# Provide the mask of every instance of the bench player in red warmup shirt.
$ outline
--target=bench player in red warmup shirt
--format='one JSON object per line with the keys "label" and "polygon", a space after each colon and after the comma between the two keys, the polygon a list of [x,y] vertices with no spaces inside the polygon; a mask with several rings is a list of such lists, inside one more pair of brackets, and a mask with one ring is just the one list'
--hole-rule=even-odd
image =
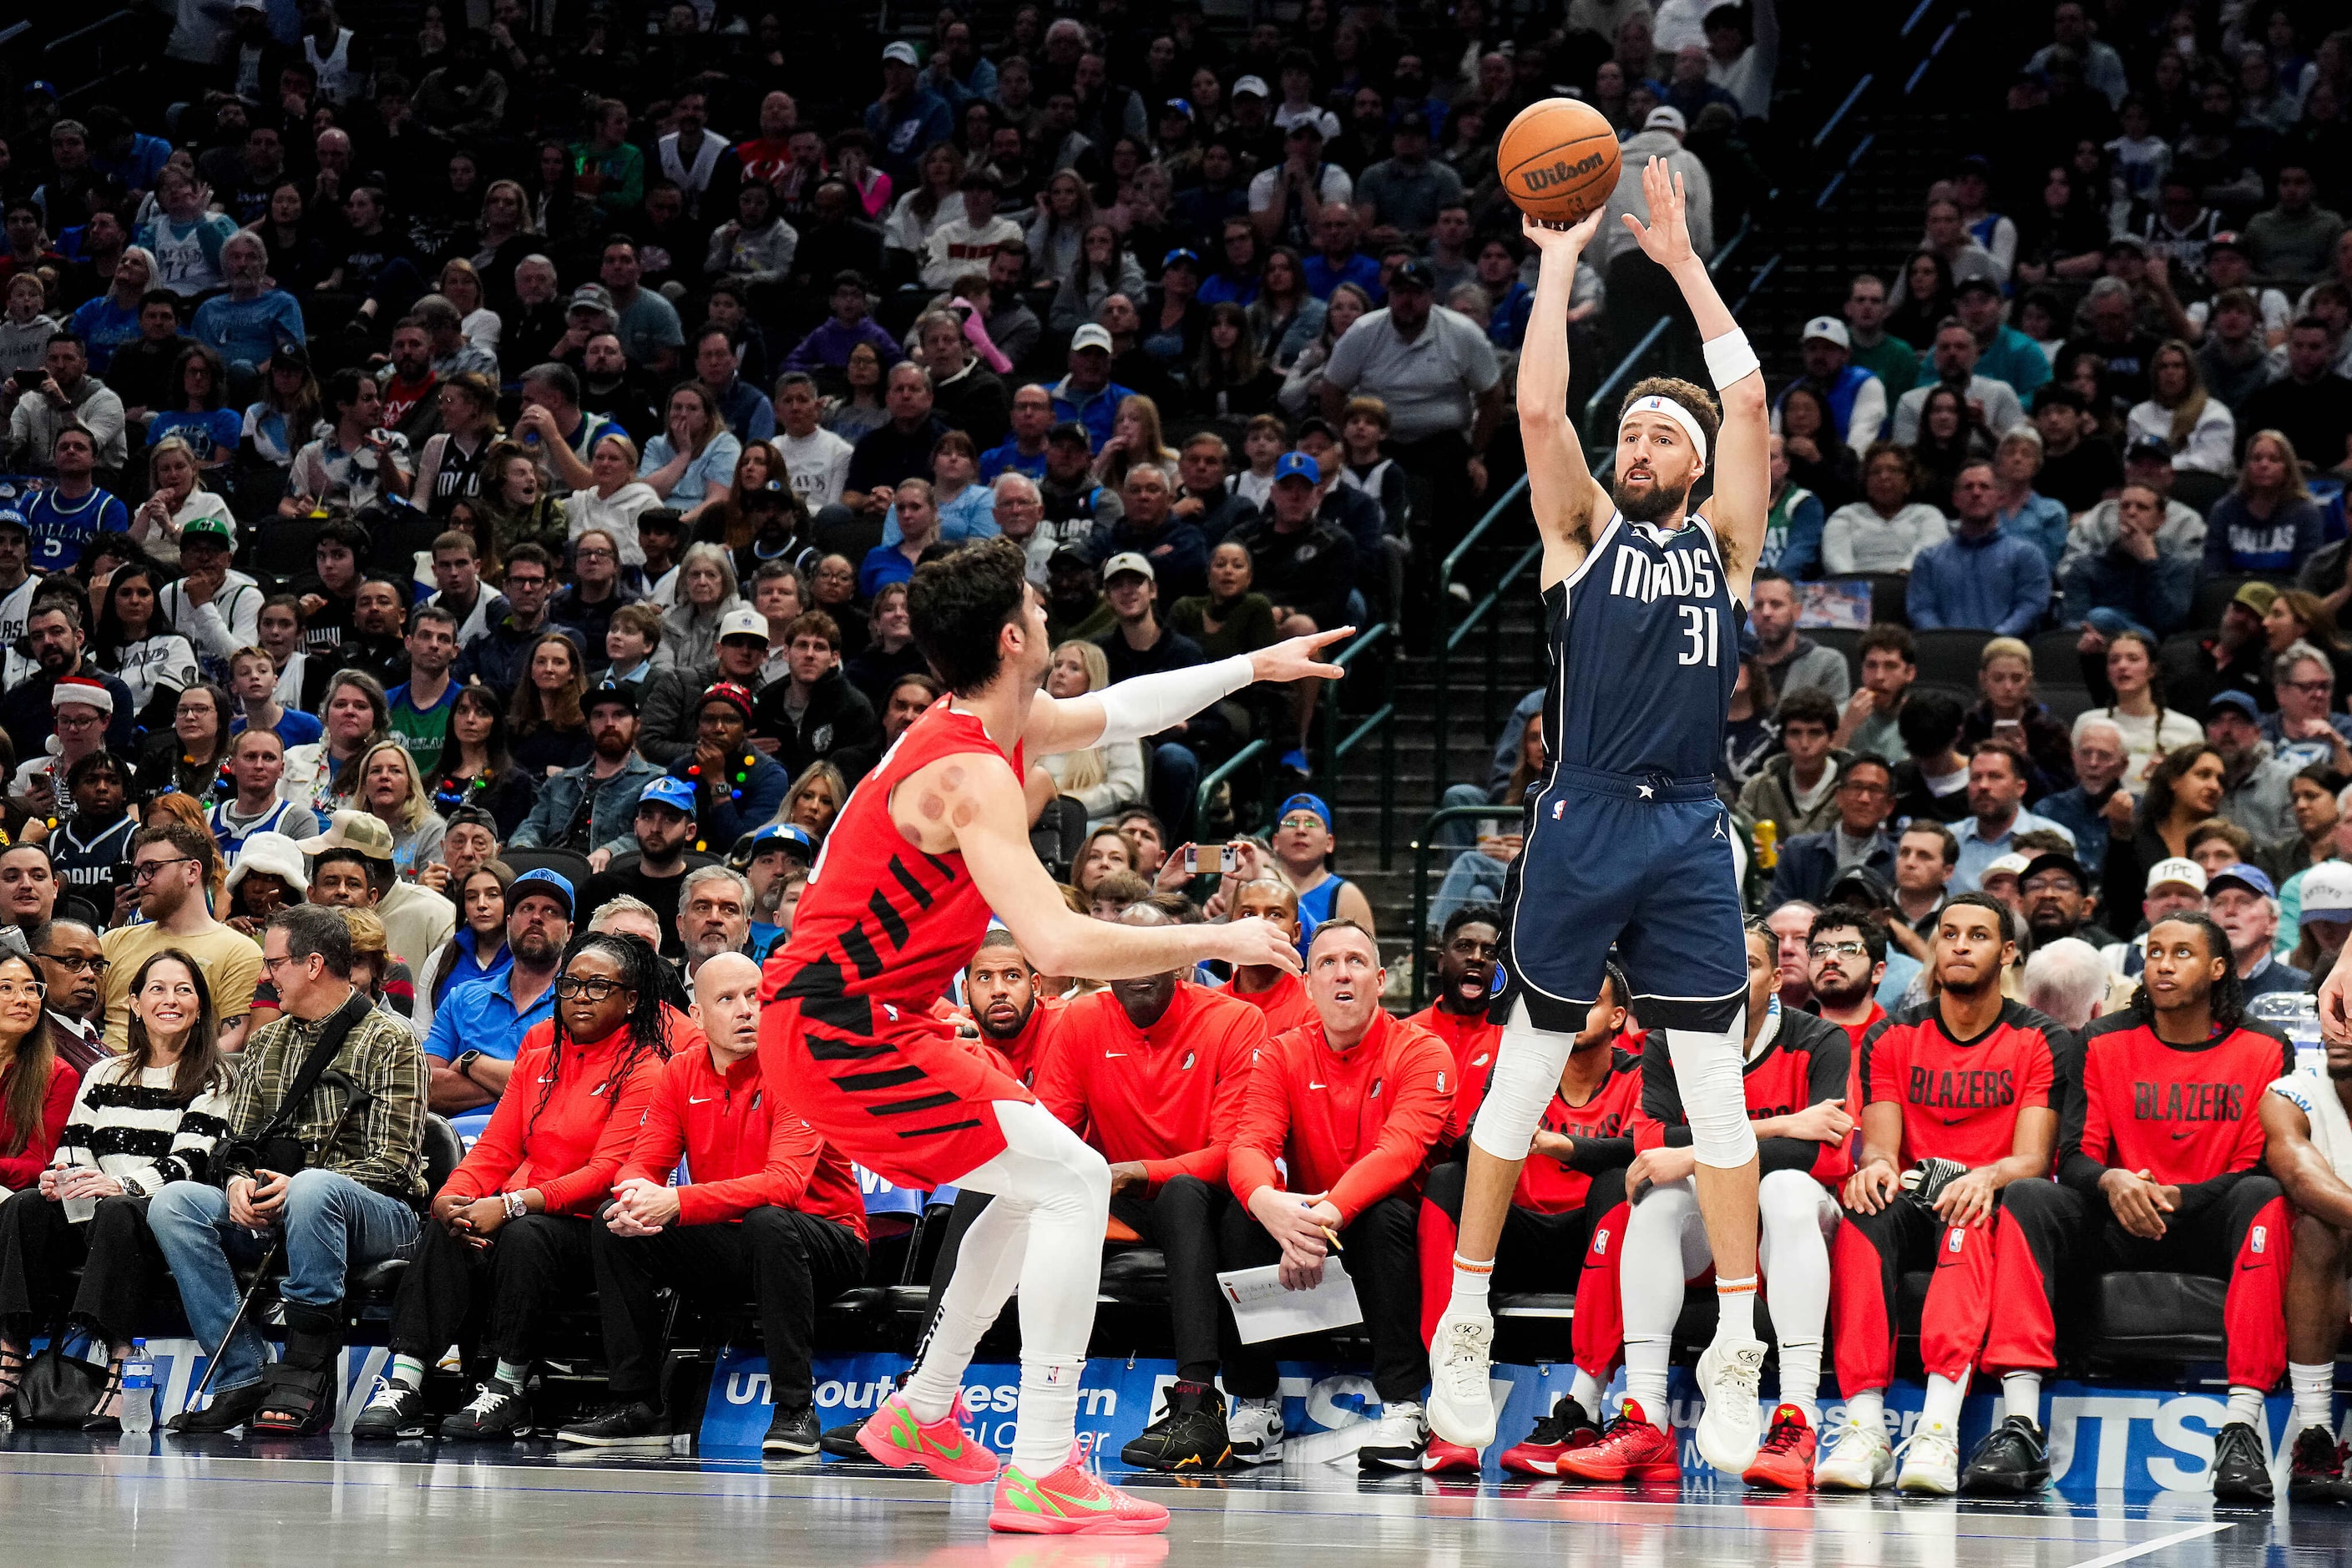
{"label": "bench player in red warmup shirt", "polygon": [[1061,998],[1040,994],[1036,974],[1010,931],[997,926],[987,932],[965,970],[965,1005],[982,1045],[995,1053],[1024,1085],[1033,1087],[1065,1005]]}
{"label": "bench player in red warmup shirt", "polygon": [[[1588,1013],[1515,1188],[1496,1259],[1496,1280],[1505,1291],[1574,1291],[1574,1382],[1528,1437],[1501,1457],[1503,1468],[1522,1474],[1554,1475],[1562,1454],[1597,1440],[1600,1397],[1620,1346],[1613,1261],[1624,1218],[1625,1168],[1635,1154],[1632,1131],[1641,1098],[1641,1058],[1624,1046],[1625,979],[1612,963],[1605,972],[1605,990]],[[1467,1167],[1457,1158],[1433,1168],[1423,1191],[1418,1227],[1423,1342],[1433,1333],[1449,1292]],[[1426,1468],[1476,1470],[1478,1453],[1432,1436]],[[1461,1104],[1465,1090],[1457,1088],[1452,1127],[1465,1132],[1475,1108]]]}
{"label": "bench player in red warmup shirt", "polygon": [[[860,1444],[880,1462],[966,1482],[997,1481],[991,1528],[1036,1533],[1146,1533],[1165,1528],[1167,1510],[1104,1486],[1074,1450],[1076,1405],[1093,1320],[1111,1184],[1108,1163],[930,1008],[977,948],[994,910],[1043,971],[1114,978],[1155,973],[1208,960],[1287,967],[1296,954],[1264,921],[1152,928],[1097,922],[1070,912],[1028,841],[1025,757],[1142,740],[1255,682],[1340,674],[1316,655],[1349,627],[1059,700],[1040,691],[1050,645],[1043,607],[1016,544],[990,539],[917,569],[908,605],[916,643],[951,692],[914,721],[846,802],[812,869],[787,942],[763,972],[761,1073],[835,1149],[888,1181],[929,1189],[949,1184],[995,1197],[971,1226],[918,1365],[861,1429]],[[1022,1332],[1022,1392],[1011,1464],[1003,1469],[954,1420],[953,1405],[976,1342],[1018,1288]]]}
{"label": "bench player in red warmup shirt", "polygon": [[[1362,1467],[1420,1470],[1429,1432],[1422,1403],[1430,1361],[1419,1327],[1420,1283],[1415,1254],[1419,1199],[1428,1162],[1450,1118],[1454,1078],[1450,1054],[1435,1037],[1379,1008],[1385,975],[1372,933],[1344,917],[1321,923],[1309,942],[1306,982],[1318,1021],[1272,1038],[1261,1049],[1226,1165],[1234,1204],[1223,1212],[1219,1252],[1226,1270],[1280,1265],[1286,1288],[1310,1288],[1319,1280],[1334,1237],[1362,1308],[1372,1348],[1374,1389],[1383,1404],[1382,1419],[1358,1454]],[[1271,1344],[1228,1347],[1225,1382],[1230,1392],[1255,1399],[1270,1398],[1278,1387]]]}
{"label": "bench player in red warmup shirt", "polygon": [[[1846,1213],[1832,1248],[1832,1321],[1836,1373],[1848,1400],[1845,1426],[1814,1473],[1821,1489],[1866,1491],[1893,1479],[1894,1461],[1885,1433],[1884,1391],[1893,1378],[1897,1283],[1904,1269],[1935,1263],[1920,1329],[1920,1352],[1929,1378],[1926,1400],[1897,1482],[1904,1491],[1949,1496],[1958,1487],[1959,1413],[1972,1369],[1981,1363],[1998,1372],[2016,1363],[2009,1316],[1995,1308],[2039,1288],[2038,1280],[2011,1279],[2018,1259],[1995,1249],[1993,1219],[2007,1186],[2050,1171],[2061,1109],[2056,1063],[2073,1046],[2060,1025],[2001,995],[2000,976],[2015,958],[2015,916],[1990,894],[1958,895],[1941,913],[1932,952],[1938,996],[1890,1016],[1864,1037],[1863,1152],[1843,1195]],[[1906,1191],[1906,1175],[1920,1179],[1918,1193]]]}
{"label": "bench player in red warmup shirt", "polygon": [[[1489,1004],[1501,942],[1502,911],[1491,905],[1467,905],[1454,910],[1442,927],[1436,951],[1434,1001],[1410,1019],[1444,1040],[1453,1055],[1457,1073],[1454,1116],[1446,1137],[1450,1144],[1466,1138],[1500,1048],[1503,1027],[1489,1017]],[[1441,1294],[1451,1291],[1451,1280],[1442,1282]],[[1626,994],[1617,993],[1621,1006]]]}
{"label": "bench player in red warmup shirt", "polygon": [[[1851,1166],[1845,1144],[1853,1122],[1844,1110],[1849,1040],[1836,1025],[1780,1004],[1777,936],[1769,927],[1752,922],[1746,934],[1749,985],[1743,1053],[1745,1101],[1759,1148],[1760,1262],[1780,1354],[1780,1395],[1766,1439],[1743,1478],[1748,1484],[1797,1491],[1809,1490],[1820,1419],[1817,1400],[1831,1279],[1828,1240],[1839,1223],[1835,1190]],[[1591,1259],[1578,1301],[1580,1331],[1590,1295],[1622,1329],[1627,1376],[1625,1400],[1601,1441],[1562,1456],[1556,1472],[1567,1479],[1612,1482],[1679,1479],[1681,1466],[1665,1399],[1672,1338],[1689,1281],[1705,1279],[1712,1266],[1691,1177],[1696,1166],[1692,1135],[1661,1031],[1651,1031],[1641,1053],[1641,1108],[1631,1131],[1639,1153],[1623,1177],[1633,1199],[1614,1251]],[[1605,1371],[1620,1349],[1594,1334],[1593,1363]]]}
{"label": "bench player in red warmup shirt", "polygon": [[[1310,1023],[1315,1014],[1297,973],[1276,968],[1236,970],[1224,993],[1258,1009],[1265,1016],[1269,1036]],[[1241,884],[1233,893],[1232,913],[1236,916],[1262,918],[1289,932],[1295,943],[1299,928],[1298,892],[1279,877],[1261,877]]]}
{"label": "bench player in red warmup shirt", "polygon": [[2263,1435],[2263,1399],[2286,1370],[2285,1304],[2292,1221],[2282,1188],[2263,1168],[2266,1143],[2259,1110],[2267,1086],[2294,1068],[2293,1049],[2282,1037],[2242,1020],[2243,994],[2226,933],[2202,912],[2161,917],[2147,932],[2142,984],[2130,1010],[2092,1024],[2071,1068],[2056,1180],[2019,1181],[2005,1192],[1995,1235],[2007,1279],[2039,1275],[2039,1290],[2019,1289],[1999,1298],[2003,1340],[2020,1343],[2004,1382],[2005,1416],[1972,1456],[1961,1480],[1965,1492],[2017,1493],[2041,1489],[2052,1470],[2039,1418],[2042,1375],[2056,1366],[2056,1282],[2074,1270],[2192,1272],[2225,1279],[2224,1335],[2230,1406],[2215,1441],[2212,1480],[2216,1500],[2268,1503],[2273,1495]]}

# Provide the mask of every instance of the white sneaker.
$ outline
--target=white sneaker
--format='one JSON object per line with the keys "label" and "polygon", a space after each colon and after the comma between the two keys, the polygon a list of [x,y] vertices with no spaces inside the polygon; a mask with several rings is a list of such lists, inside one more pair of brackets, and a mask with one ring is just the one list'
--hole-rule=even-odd
{"label": "white sneaker", "polygon": [[1233,1458],[1242,1464],[1259,1465],[1278,1462],[1282,1456],[1286,1436],[1281,1407],[1277,1401],[1255,1402],[1239,1400],[1228,1418],[1228,1437]]}
{"label": "white sneaker", "polygon": [[1952,1496],[1958,1491],[1959,1458],[1956,1433],[1949,1428],[1920,1426],[1902,1444],[1903,1460],[1896,1486],[1901,1492],[1916,1495]]}
{"label": "white sneaker", "polygon": [[1410,1402],[1386,1404],[1375,1431],[1357,1451],[1360,1468],[1391,1468],[1420,1472],[1432,1429],[1421,1404]]}
{"label": "white sneaker", "polygon": [[1840,1432],[1832,1449],[1815,1466],[1814,1483],[1817,1489],[1865,1492],[1888,1485],[1895,1477],[1894,1457],[1882,1426],[1875,1423],[1865,1426],[1848,1420]]}
{"label": "white sneaker", "polygon": [[1695,1435],[1701,1457],[1717,1470],[1738,1479],[1755,1461],[1760,1443],[1760,1372],[1766,1346],[1752,1340],[1726,1346],[1721,1341],[1710,1345],[1697,1363],[1696,1377],[1704,1405]]}
{"label": "white sneaker", "polygon": [[1489,1383],[1494,1323],[1485,1310],[1465,1309],[1458,1300],[1449,1302],[1433,1334],[1431,1354],[1432,1384],[1427,1411],[1427,1426],[1446,1442],[1481,1451],[1495,1440],[1497,1418]]}

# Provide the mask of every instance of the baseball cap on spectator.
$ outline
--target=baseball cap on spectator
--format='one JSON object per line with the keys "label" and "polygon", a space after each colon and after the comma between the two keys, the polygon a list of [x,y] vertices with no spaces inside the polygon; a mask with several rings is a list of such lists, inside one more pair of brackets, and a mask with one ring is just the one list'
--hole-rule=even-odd
{"label": "baseball cap on spectator", "polygon": [[2210,875],[2207,889],[2209,896],[2217,894],[2228,887],[2236,887],[2264,899],[2276,899],[2276,888],[2269,877],[2257,867],[2240,861]]}
{"label": "baseball cap on spectator", "polygon": [[1077,328],[1071,340],[1070,352],[1075,353],[1091,349],[1109,353],[1114,349],[1112,340],[1107,329],[1098,323],[1087,322]]}
{"label": "baseball cap on spectator", "polygon": [[1389,288],[1391,292],[1402,289],[1430,291],[1435,289],[1435,278],[1433,270],[1425,262],[1416,259],[1408,261],[1398,267],[1390,278]]}
{"label": "baseball cap on spectator", "polygon": [[881,58],[885,63],[893,62],[904,64],[911,68],[919,67],[920,62],[913,44],[899,39],[887,45],[882,52]]}
{"label": "baseball cap on spectator", "polygon": [[1144,554],[1135,552],[1122,552],[1110,556],[1104,563],[1101,574],[1106,585],[1123,574],[1139,574],[1148,580],[1156,582],[1156,573],[1150,562]]}
{"label": "baseball cap on spectator", "polygon": [[2281,590],[2273,584],[2263,581],[2252,581],[2242,584],[2233,595],[2231,603],[2247,608],[2258,616],[2266,616],[2268,610],[2275,601]]}
{"label": "baseball cap on spectator", "polygon": [[1884,878],[1866,867],[1855,866],[1837,877],[1829,889],[1824,900],[1824,910],[1840,906],[1870,910],[1891,908],[1895,902],[1894,894]]}
{"label": "baseball cap on spectator", "polygon": [[1276,822],[1291,815],[1295,808],[1307,810],[1320,818],[1328,832],[1334,827],[1334,817],[1331,808],[1323,797],[1309,792],[1298,792],[1283,801],[1276,813]]}
{"label": "baseball cap on spectator", "polygon": [[1824,315],[1813,318],[1806,323],[1802,331],[1802,341],[1822,340],[1831,342],[1841,349],[1851,350],[1851,336],[1846,325],[1839,317]]}
{"label": "baseball cap on spectator", "polygon": [[1662,105],[1651,110],[1644,121],[1643,130],[1666,130],[1680,135],[1687,131],[1687,123],[1681,111],[1670,106]]}
{"label": "baseball cap on spectator", "polygon": [[1082,423],[1073,420],[1059,422],[1050,429],[1046,438],[1049,444],[1058,442],[1072,443],[1084,447],[1091,448],[1091,434]]}
{"label": "baseball cap on spectator", "polygon": [[792,496],[792,488],[788,482],[780,479],[770,479],[762,484],[750,488],[738,496],[738,504],[746,508],[755,505],[788,505]]}
{"label": "baseball cap on spectator", "polygon": [[770,629],[766,618],[756,610],[747,607],[740,607],[722,616],[718,630],[718,639],[722,642],[731,637],[741,637],[757,638],[763,646],[770,642]]}
{"label": "baseball cap on spectator", "polygon": [[1230,96],[1235,100],[1248,95],[1263,99],[1271,98],[1267,85],[1263,79],[1255,75],[1244,75],[1234,82]]}
{"label": "baseball cap on spectator", "polygon": [[636,682],[617,682],[608,680],[591,689],[586,695],[583,704],[583,710],[592,714],[599,706],[617,705],[625,707],[633,715],[639,711],[641,687]]}
{"label": "baseball cap on spectator", "polygon": [[1320,469],[1315,459],[1307,454],[1293,450],[1283,454],[1276,461],[1273,480],[1276,484],[1287,479],[1299,479],[1318,486],[1321,481]]}
{"label": "baseball cap on spectator", "polygon": [[574,918],[576,908],[576,893],[572,881],[561,873],[549,868],[541,868],[528,870],[516,877],[508,890],[507,905],[510,911],[527,897],[537,896],[555,901],[562,907],[567,921]]}
{"label": "baseball cap on spectator", "polygon": [[1990,883],[1997,878],[2011,878],[2021,881],[2029,863],[2025,856],[2012,852],[1996,858],[1986,866],[1979,877],[1979,888],[1989,890]]}
{"label": "baseball cap on spectator", "polygon": [[1169,268],[1182,264],[1198,270],[1201,259],[1197,252],[1188,247],[1181,247],[1169,250],[1163,258],[1162,264],[1163,271]]}
{"label": "baseball cap on spectator", "polygon": [[2125,455],[2126,462],[2140,462],[2169,466],[2174,456],[2169,441],[2164,437],[2151,433],[2144,433],[2134,437],[2127,446]]}
{"label": "baseball cap on spectator", "polygon": [[771,823],[740,837],[729,855],[729,864],[737,870],[746,869],[761,855],[772,850],[779,851],[806,866],[814,860],[815,850],[814,839],[805,829],[796,825]]}
{"label": "baseball cap on spectator", "polygon": [[1974,293],[1983,293],[1998,297],[2000,292],[1999,286],[1990,279],[1980,276],[1975,276],[1961,279],[1954,288],[1954,298],[1958,298]]}
{"label": "baseball cap on spectator", "polygon": [[1161,108],[1162,118],[1180,115],[1189,121],[1194,118],[1194,110],[1188,100],[1181,98],[1172,98],[1163,101]]}
{"label": "baseball cap on spectator", "polygon": [[585,283],[575,289],[570,297],[568,310],[593,309],[607,314],[615,312],[610,291],[599,283]]}
{"label": "baseball cap on spectator", "polygon": [[690,818],[697,815],[696,791],[692,784],[683,779],[666,775],[648,783],[640,795],[638,805],[659,805],[676,810]]}
{"label": "baseball cap on spectator", "polygon": [[2247,247],[2242,235],[2236,230],[2222,230],[2212,236],[2207,242],[2206,250],[2209,256],[2215,250],[2226,249],[2242,255],[2247,254]]}
{"label": "baseball cap on spectator", "polygon": [[[192,519],[182,528],[182,544],[193,540],[207,539],[215,541],[233,552],[236,542],[236,533],[234,522],[227,516],[207,515]],[[0,514],[0,523],[5,523],[5,516]]]}
{"label": "baseball cap on spectator", "polygon": [[[705,689],[695,705],[697,713],[715,702],[726,702],[739,710],[747,723],[752,720],[754,704],[751,692],[740,684],[720,680]],[[742,612],[756,616],[757,612]]]}
{"label": "baseball cap on spectator", "polygon": [[50,700],[53,711],[67,705],[87,706],[110,716],[114,710],[114,697],[102,681],[89,677],[72,676],[60,679],[53,689]]}
{"label": "baseball cap on spectator", "polygon": [[2300,913],[2303,920],[2319,919],[2340,921],[2352,921],[2352,865],[2336,859],[2318,863],[2305,873],[2301,887]]}
{"label": "baseball cap on spectator", "polygon": [[325,832],[296,842],[296,846],[303,854],[313,857],[329,850],[349,850],[371,858],[389,861],[394,858],[395,840],[390,827],[375,815],[353,809],[333,811]]}
{"label": "baseball cap on spectator", "polygon": [[2206,704],[2203,716],[2209,721],[2225,709],[2236,711],[2252,722],[2260,723],[2261,715],[2255,697],[2244,690],[2232,689],[2216,692]]}
{"label": "baseball cap on spectator", "polygon": [[2206,892],[2208,885],[2207,874],[2198,863],[2186,858],[2175,857],[2162,859],[2149,868],[2144,891],[2152,895],[2160,887],[2171,885],[2183,887],[2200,896]]}
{"label": "baseball cap on spectator", "polygon": [[2064,872],[2073,878],[2080,890],[2087,892],[2094,887],[2091,879],[2079,860],[2072,855],[2056,851],[2045,851],[2032,858],[2020,874],[2021,883],[2032,879],[2046,870],[2057,870]]}
{"label": "baseball cap on spectator", "polygon": [[0,528],[13,528],[29,534],[29,525],[22,511],[12,506],[0,506]]}
{"label": "baseball cap on spectator", "polygon": [[451,829],[460,826],[476,826],[489,830],[496,837],[499,830],[496,817],[488,811],[479,806],[465,805],[451,810],[446,814],[446,826]]}

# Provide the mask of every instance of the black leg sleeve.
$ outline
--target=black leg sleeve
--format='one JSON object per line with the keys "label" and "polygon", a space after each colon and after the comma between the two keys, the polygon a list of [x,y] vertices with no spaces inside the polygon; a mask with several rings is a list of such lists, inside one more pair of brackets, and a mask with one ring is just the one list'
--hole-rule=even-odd
{"label": "black leg sleeve", "polygon": [[[1239,1338],[1230,1309],[1221,1301],[1219,1314],[1225,1389],[1235,1397],[1271,1398],[1278,1393],[1278,1374],[1270,1342],[1244,1345]],[[1227,1203],[1217,1218],[1219,1268],[1228,1271],[1264,1267],[1280,1262],[1280,1247],[1238,1200]]]}
{"label": "black leg sleeve", "polygon": [[1342,1259],[1358,1293],[1373,1351],[1375,1389],[1385,1403],[1419,1400],[1428,1381],[1428,1355],[1419,1330],[1421,1286],[1416,1245],[1417,1199],[1394,1194],[1371,1205],[1344,1231]]}
{"label": "black leg sleeve", "polygon": [[88,1226],[74,1226],[65,1220],[62,1204],[43,1197],[36,1187],[27,1187],[0,1202],[0,1329],[20,1341],[49,1326],[59,1287],[72,1267],[86,1256]]}
{"label": "black leg sleeve", "polygon": [[867,1249],[854,1232],[825,1218],[799,1211],[771,1206],[751,1210],[740,1225],[759,1299],[761,1330],[774,1403],[778,1409],[806,1406],[813,1401],[811,1363],[817,1307],[856,1285],[865,1273]]}
{"label": "black leg sleeve", "polygon": [[1435,1208],[1458,1229],[1466,1184],[1466,1164],[1460,1162],[1451,1162],[1433,1166],[1428,1173],[1422,1195],[1422,1202]]}
{"label": "black leg sleeve", "polygon": [[145,1217],[150,1199],[118,1195],[100,1199],[89,1225],[78,1228],[87,1232],[88,1259],[75,1300],[74,1316],[97,1327],[111,1343],[129,1341],[150,1295],[152,1282],[162,1275],[166,1266]]}
{"label": "black leg sleeve", "polygon": [[535,1214],[510,1222],[499,1232],[492,1251],[493,1294],[488,1345],[502,1359],[520,1363],[530,1360],[547,1312],[554,1304],[583,1289],[593,1277],[589,1236],[593,1222],[585,1216]]}

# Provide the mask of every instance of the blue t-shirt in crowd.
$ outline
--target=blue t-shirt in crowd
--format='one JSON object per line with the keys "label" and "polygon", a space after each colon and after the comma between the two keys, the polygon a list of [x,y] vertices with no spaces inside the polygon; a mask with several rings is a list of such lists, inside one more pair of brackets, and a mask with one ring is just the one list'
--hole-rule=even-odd
{"label": "blue t-shirt in crowd", "polygon": [[131,516],[122,500],[102,489],[94,489],[78,500],[64,500],[53,488],[39,490],[23,509],[31,538],[30,567],[37,573],[66,571],[77,564],[85,547],[100,531],[128,532]]}
{"label": "blue t-shirt in crowd", "polygon": [[199,465],[226,460],[237,452],[242,431],[242,416],[233,409],[220,408],[203,412],[167,412],[159,414],[149,427],[148,443],[151,448],[167,437],[176,435],[189,444]]}

